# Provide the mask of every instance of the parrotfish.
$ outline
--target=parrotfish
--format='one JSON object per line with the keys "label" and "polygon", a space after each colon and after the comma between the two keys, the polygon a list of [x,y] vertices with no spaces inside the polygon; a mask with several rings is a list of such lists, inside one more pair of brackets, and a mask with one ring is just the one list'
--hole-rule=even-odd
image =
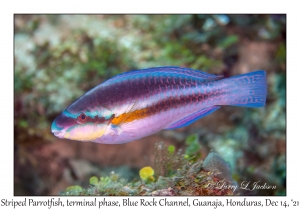
{"label": "parrotfish", "polygon": [[220,106],[225,105],[248,107],[264,107],[267,93],[266,74],[264,70],[260,70],[227,78],[187,68],[167,66],[126,72],[118,75],[106,81],[90,90],[65,109],[53,122],[51,128],[53,134],[59,138],[108,144],[120,144],[137,140],[155,133],[164,129],[177,129],[191,124],[201,118],[216,111]]}

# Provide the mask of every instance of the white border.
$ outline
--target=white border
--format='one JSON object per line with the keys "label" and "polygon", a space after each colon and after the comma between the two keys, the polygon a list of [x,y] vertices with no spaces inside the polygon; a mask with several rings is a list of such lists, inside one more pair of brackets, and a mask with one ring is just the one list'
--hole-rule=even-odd
{"label": "white border", "polygon": [[[223,1],[210,1],[206,0],[190,1],[161,1],[156,0],[148,1],[94,1],[86,0],[82,2],[78,1],[37,1],[30,0],[26,1],[1,1],[0,5],[1,15],[0,21],[1,31],[0,35],[1,57],[0,75],[1,81],[1,109],[2,111],[0,120],[1,136],[0,154],[1,174],[1,184],[0,199],[7,198],[7,199],[22,200],[24,197],[13,197],[13,106],[13,14],[16,13],[142,13],[244,13],[287,13],[287,101],[287,171],[287,197],[272,197],[272,199],[288,201],[299,198],[298,194],[300,187],[299,182],[297,178],[300,171],[298,154],[300,150],[299,143],[299,109],[300,105],[299,100],[299,49],[300,45],[299,22],[300,18],[296,1],[274,1],[269,0],[261,1],[243,1],[245,2],[231,0]],[[266,197],[257,197],[248,199],[262,200],[266,199]],[[48,197],[36,197],[37,200],[41,200],[48,199]],[[211,196],[208,200],[215,200]],[[33,208],[26,207],[28,210]]]}

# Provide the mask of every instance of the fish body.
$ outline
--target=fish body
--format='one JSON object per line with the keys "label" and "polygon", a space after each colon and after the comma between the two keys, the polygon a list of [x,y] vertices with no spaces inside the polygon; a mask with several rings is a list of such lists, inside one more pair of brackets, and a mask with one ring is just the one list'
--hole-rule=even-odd
{"label": "fish body", "polygon": [[251,107],[261,107],[265,105],[267,91],[265,71],[261,70],[228,78],[209,74],[196,70],[186,68],[167,66],[127,72],[116,76],[95,87],[78,99],[62,112],[53,122],[51,128],[54,135],[60,138],[83,141],[90,141],[98,143],[111,144],[120,144],[143,138],[164,129],[174,129],[186,126],[203,117],[215,111],[223,105],[227,105]]}

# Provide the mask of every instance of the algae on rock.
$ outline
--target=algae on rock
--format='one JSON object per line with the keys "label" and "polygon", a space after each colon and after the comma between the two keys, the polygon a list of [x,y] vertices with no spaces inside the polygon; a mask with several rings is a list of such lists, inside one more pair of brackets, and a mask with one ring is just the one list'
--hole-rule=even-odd
{"label": "algae on rock", "polygon": [[99,181],[97,177],[91,177],[90,182],[91,186],[86,189],[81,188],[77,186],[70,187],[61,195],[75,195],[128,196],[140,196],[144,195],[153,196],[171,196],[182,195],[189,196],[212,195],[235,195],[236,193],[234,187],[220,188],[220,183],[225,183],[228,187],[232,181],[230,170],[227,163],[218,155],[214,152],[208,155],[208,160],[204,160],[205,164],[205,168],[202,167],[203,161],[199,159],[194,162],[185,158],[180,149],[177,153],[167,148],[163,142],[158,142],[155,146],[155,173],[156,179],[150,182],[146,182],[145,180],[140,180],[129,182],[113,173],[108,177],[101,177]]}

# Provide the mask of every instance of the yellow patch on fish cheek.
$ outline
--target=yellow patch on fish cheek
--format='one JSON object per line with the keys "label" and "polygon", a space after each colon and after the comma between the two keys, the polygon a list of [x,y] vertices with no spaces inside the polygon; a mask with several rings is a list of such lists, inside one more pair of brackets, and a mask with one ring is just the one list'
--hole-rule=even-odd
{"label": "yellow patch on fish cheek", "polygon": [[105,130],[106,126],[99,126],[92,124],[88,124],[86,125],[82,125],[75,128],[69,132],[66,133],[64,137],[65,138],[73,140],[86,141],[91,141],[101,137],[105,133],[106,129]]}

